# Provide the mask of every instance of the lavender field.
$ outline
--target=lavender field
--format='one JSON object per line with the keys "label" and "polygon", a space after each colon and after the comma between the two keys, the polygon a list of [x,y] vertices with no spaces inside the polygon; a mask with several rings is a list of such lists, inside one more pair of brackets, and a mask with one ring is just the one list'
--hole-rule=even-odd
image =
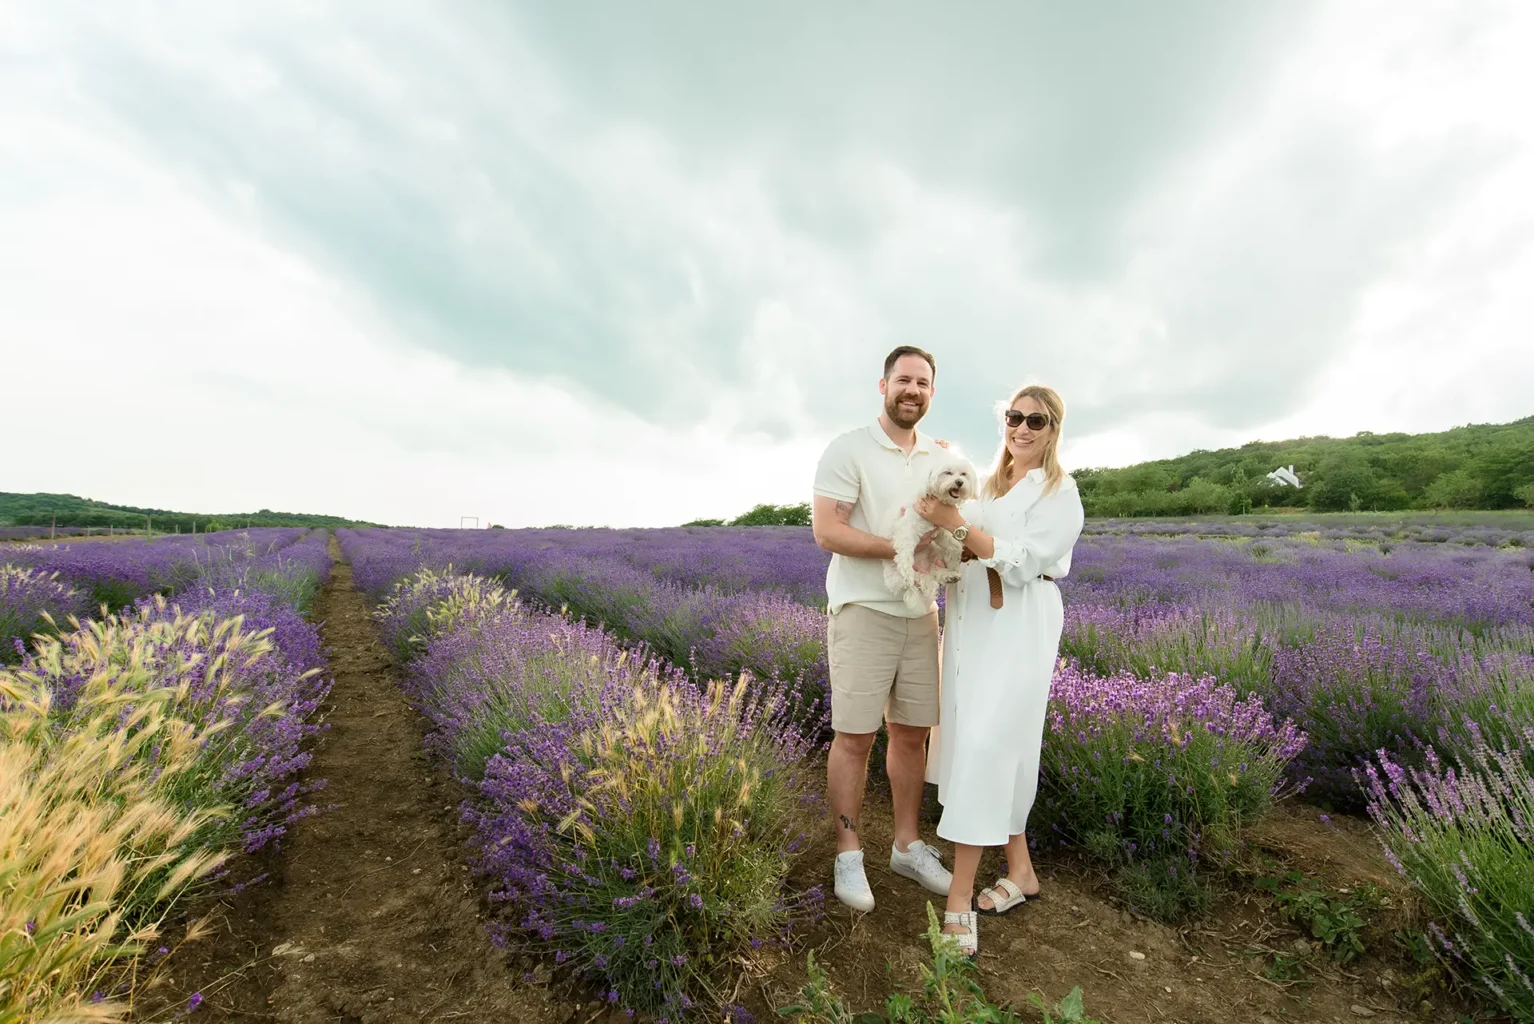
{"label": "lavender field", "polygon": [[[1204,916],[1254,826],[1282,799],[1365,824],[1421,904],[1424,954],[1505,1015],[1534,1021],[1534,518],[1507,516],[1445,519],[1341,517],[1090,522],[1063,588],[1067,613],[1030,836],[1041,857],[1095,865],[1113,880],[1115,899],[1148,917],[1182,923]],[[337,530],[340,550],[403,674],[404,699],[426,720],[428,755],[462,787],[469,860],[496,944],[557,968],[609,1006],[656,1020],[749,1019],[732,1000],[743,965],[791,954],[828,911],[815,869],[802,861],[824,828],[822,794],[826,731],[823,581],[827,560],[804,527],[649,530]],[[0,556],[0,698],[8,760],[0,850],[50,850],[9,870],[32,886],[6,890],[5,920],[33,928],[55,887],[119,879],[101,914],[75,930],[60,926],[47,960],[0,959],[0,989],[19,1006],[66,1012],[104,994],[101,979],[121,977],[123,920],[159,922],[184,900],[251,882],[251,853],[271,852],[313,807],[312,749],[329,684],[311,605],[330,572],[329,534],[295,528],[104,543],[7,544]],[[89,821],[116,846],[84,848],[43,804]],[[90,743],[107,744],[122,768],[120,788],[101,787]],[[154,810],[152,817],[122,817],[132,803]]]}
{"label": "lavender field", "polygon": [[[1432,910],[1439,952],[1522,1020],[1534,1013],[1530,811],[1534,793],[1534,533],[1528,516],[1449,524],[1339,516],[1334,519],[1092,522],[1065,582],[1066,631],[1048,726],[1034,844],[1066,847],[1111,866],[1143,911],[1174,920],[1207,907],[1206,878],[1237,852],[1243,832],[1281,795],[1374,820],[1386,849]],[[689,726],[714,745],[745,741],[755,752],[739,768],[783,778],[789,793],[808,792],[803,754],[824,738],[823,575],[827,560],[804,527],[646,530],[338,531],[358,584],[381,602],[380,623],[400,657],[413,662],[412,699],[434,725],[432,744],[481,798],[476,814],[483,869],[499,898],[524,909],[505,935],[532,934],[610,989],[614,1002],[675,1014],[715,993],[683,949],[670,969],[650,955],[634,960],[621,943],[654,928],[657,888],[645,870],[604,881],[601,898],[646,909],[609,939],[593,940],[589,860],[569,860],[568,829],[587,838],[576,850],[657,858],[670,844],[688,882],[661,901],[668,918],[690,921],[680,932],[725,941],[719,928],[742,911],[716,897],[729,878],[692,870],[704,847],[691,809],[649,831],[650,853],[627,828],[633,802],[608,806],[580,790],[613,771],[592,754],[550,781],[549,723],[569,730],[555,746],[602,750],[646,704],[715,680],[736,681],[759,701],[744,718]],[[626,773],[704,778],[709,769],[664,744],[646,744],[651,761],[624,764]],[[814,817],[800,814],[798,826],[758,835],[757,863],[781,864]],[[794,901],[762,922],[753,942],[792,928]],[[759,812],[775,823],[792,817],[787,806]]]}
{"label": "lavender field", "polygon": [[[1097,522],[1089,525],[1070,577],[1061,583],[1068,607],[1063,657],[1096,675],[1211,677],[1242,695],[1258,694],[1273,713],[1305,729],[1308,741],[1289,766],[1288,778],[1321,805],[1360,812],[1367,798],[1353,772],[1381,748],[1409,757],[1425,743],[1464,743],[1472,720],[1489,737],[1511,736],[1527,720],[1534,637],[1534,532],[1528,519],[1507,518],[1497,526],[1448,527],[1225,521],[1211,523]],[[419,567],[477,573],[551,609],[563,608],[708,680],[749,671],[757,677],[799,681],[812,695],[824,689],[823,580],[827,558],[802,527],[616,530],[340,532],[362,585],[379,597],[395,580]]]}

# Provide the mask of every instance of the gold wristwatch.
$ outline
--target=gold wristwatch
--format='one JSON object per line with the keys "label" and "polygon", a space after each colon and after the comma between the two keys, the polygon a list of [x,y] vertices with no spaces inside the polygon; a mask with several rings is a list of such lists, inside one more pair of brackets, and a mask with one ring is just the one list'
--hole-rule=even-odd
{"label": "gold wristwatch", "polygon": [[970,528],[966,522],[951,531],[951,533],[955,540],[961,543],[965,540],[969,532]]}

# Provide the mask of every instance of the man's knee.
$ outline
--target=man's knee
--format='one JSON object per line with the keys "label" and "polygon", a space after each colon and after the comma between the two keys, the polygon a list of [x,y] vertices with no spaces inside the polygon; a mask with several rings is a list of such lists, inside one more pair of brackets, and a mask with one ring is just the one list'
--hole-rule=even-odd
{"label": "man's knee", "polygon": [[855,758],[860,756],[866,758],[872,748],[877,733],[851,733],[837,731],[833,740],[833,749]]}
{"label": "man's knee", "polygon": [[891,722],[888,726],[891,747],[906,750],[915,750],[923,747],[930,731],[929,727],[921,726],[912,726]]}

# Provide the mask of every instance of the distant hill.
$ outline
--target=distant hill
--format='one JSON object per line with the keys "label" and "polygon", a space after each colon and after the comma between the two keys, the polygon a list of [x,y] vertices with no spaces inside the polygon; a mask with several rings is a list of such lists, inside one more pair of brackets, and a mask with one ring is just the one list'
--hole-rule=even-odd
{"label": "distant hill", "polygon": [[154,531],[173,532],[191,532],[194,526],[198,532],[245,527],[359,527],[380,525],[324,515],[277,512],[264,509],[256,512],[217,514],[190,513],[116,505],[65,494],[0,492],[0,526],[39,526],[112,527],[144,529],[147,518]]}
{"label": "distant hill", "polygon": [[[1238,448],[1195,451],[1180,457],[1113,469],[1087,469],[1074,471],[1088,516],[1155,516],[1223,513],[1236,514],[1263,508],[1305,508],[1316,511],[1390,511],[1412,509],[1501,509],[1534,507],[1534,419],[1533,415],[1504,425],[1467,425],[1442,432],[1418,434],[1362,432],[1350,438],[1312,437],[1273,442],[1252,442]],[[1270,480],[1269,473],[1291,466],[1302,486],[1298,489]]]}
{"label": "distant hill", "polygon": [[[1507,424],[1465,426],[1437,433],[1416,434],[1363,432],[1349,438],[1313,437],[1274,442],[1251,442],[1238,448],[1195,451],[1179,457],[1112,469],[1092,468],[1073,471],[1089,517],[1166,516],[1243,513],[1274,508],[1322,511],[1481,510],[1534,508],[1534,419],[1534,415]],[[808,524],[809,504],[759,506],[732,520],[700,519],[684,526]],[[1270,479],[1270,474],[1292,467],[1300,488]]]}

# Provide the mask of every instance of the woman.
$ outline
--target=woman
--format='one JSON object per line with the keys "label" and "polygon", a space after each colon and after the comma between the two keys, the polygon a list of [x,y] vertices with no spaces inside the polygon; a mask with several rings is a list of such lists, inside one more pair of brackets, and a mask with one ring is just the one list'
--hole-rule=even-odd
{"label": "woman", "polygon": [[[1037,789],[1044,720],[1063,622],[1061,597],[1053,580],[1068,573],[1072,549],[1085,520],[1076,484],[1061,469],[1056,455],[1065,408],[1059,395],[1049,387],[1028,386],[1017,392],[1003,416],[1001,452],[979,500],[956,509],[925,498],[916,510],[936,527],[949,530],[962,540],[965,564],[947,603],[943,642],[940,726],[934,730],[928,770],[936,775],[943,812],[936,833],[954,844],[954,864],[944,927],[970,955],[978,950],[978,920],[975,913],[1003,914],[1039,893],[1039,882],[1030,860],[1024,829]],[[1008,873],[975,899],[973,889],[983,847],[1005,846]]]}

